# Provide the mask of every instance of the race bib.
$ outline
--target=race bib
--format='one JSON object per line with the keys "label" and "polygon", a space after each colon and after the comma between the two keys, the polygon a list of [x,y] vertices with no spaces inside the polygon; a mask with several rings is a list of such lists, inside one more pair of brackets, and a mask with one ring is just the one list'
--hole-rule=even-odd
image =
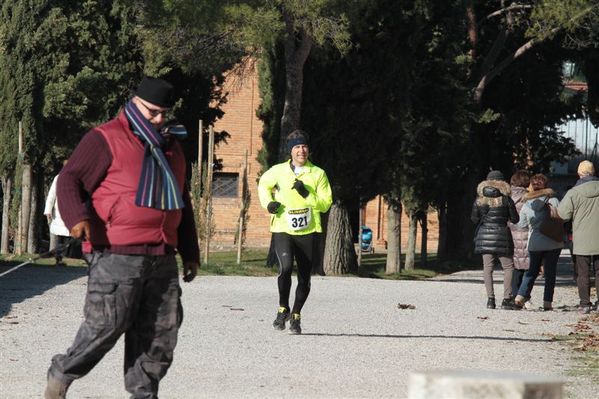
{"label": "race bib", "polygon": [[287,210],[287,220],[289,229],[293,231],[297,231],[305,229],[310,225],[312,214],[311,208],[307,207],[309,208],[293,209]]}

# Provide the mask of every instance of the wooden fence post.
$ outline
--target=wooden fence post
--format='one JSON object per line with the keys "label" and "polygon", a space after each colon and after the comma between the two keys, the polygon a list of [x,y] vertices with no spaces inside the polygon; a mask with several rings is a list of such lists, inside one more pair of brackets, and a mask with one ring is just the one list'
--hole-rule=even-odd
{"label": "wooden fence post", "polygon": [[207,166],[207,173],[205,193],[206,212],[205,229],[206,227],[205,236],[204,265],[209,263],[209,256],[210,240],[212,232],[212,225],[211,221],[212,217],[212,188],[213,168],[214,146],[214,133],[213,126],[209,126],[209,136]]}
{"label": "wooden fence post", "polygon": [[237,265],[241,265],[241,257],[243,238],[243,233],[245,218],[247,211],[248,204],[247,203],[247,179],[248,157],[248,151],[246,148],[245,153],[242,176],[241,207],[239,219],[239,223],[237,249]]}

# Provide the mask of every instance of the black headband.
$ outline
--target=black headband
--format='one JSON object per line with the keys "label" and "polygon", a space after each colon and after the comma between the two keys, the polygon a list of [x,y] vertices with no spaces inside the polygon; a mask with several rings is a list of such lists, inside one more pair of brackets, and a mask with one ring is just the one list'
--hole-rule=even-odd
{"label": "black headband", "polygon": [[287,145],[288,151],[291,152],[292,148],[297,145],[307,145],[307,141],[305,137],[303,136],[298,136],[288,140]]}

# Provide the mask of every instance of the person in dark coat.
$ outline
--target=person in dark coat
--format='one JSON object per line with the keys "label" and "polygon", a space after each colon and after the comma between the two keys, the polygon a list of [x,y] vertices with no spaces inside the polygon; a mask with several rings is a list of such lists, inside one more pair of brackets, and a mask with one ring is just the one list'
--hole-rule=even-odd
{"label": "person in dark coat", "polygon": [[[529,268],[530,261],[528,247],[528,239],[529,231],[528,227],[519,228],[518,224],[508,223],[514,242],[514,253],[513,257],[514,263],[514,269],[512,279],[512,294],[517,293],[525,273]],[[519,214],[525,202],[523,198],[527,193],[530,182],[530,176],[528,172],[524,170],[517,170],[510,179],[511,197],[514,202],[516,209]]]}
{"label": "person in dark coat", "polygon": [[508,222],[517,223],[519,218],[514,202],[510,197],[511,193],[510,185],[505,181],[502,172],[494,170],[488,173],[487,178],[478,185],[477,192],[477,198],[473,205],[471,217],[472,222],[476,224],[475,237],[475,253],[482,254],[483,261],[484,281],[488,299],[487,308],[492,309],[496,307],[493,283],[493,268],[495,261],[499,260],[504,271],[504,289],[502,305],[503,309],[513,309],[512,284],[512,275],[514,267],[513,257],[514,245]]}

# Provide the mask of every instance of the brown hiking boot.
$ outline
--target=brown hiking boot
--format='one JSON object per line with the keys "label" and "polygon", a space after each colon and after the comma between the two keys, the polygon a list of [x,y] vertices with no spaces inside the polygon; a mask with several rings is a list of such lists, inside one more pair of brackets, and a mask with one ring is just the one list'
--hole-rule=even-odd
{"label": "brown hiking boot", "polygon": [[70,384],[66,384],[54,378],[50,377],[48,379],[46,388],[44,394],[44,399],[66,399],[66,394]]}

